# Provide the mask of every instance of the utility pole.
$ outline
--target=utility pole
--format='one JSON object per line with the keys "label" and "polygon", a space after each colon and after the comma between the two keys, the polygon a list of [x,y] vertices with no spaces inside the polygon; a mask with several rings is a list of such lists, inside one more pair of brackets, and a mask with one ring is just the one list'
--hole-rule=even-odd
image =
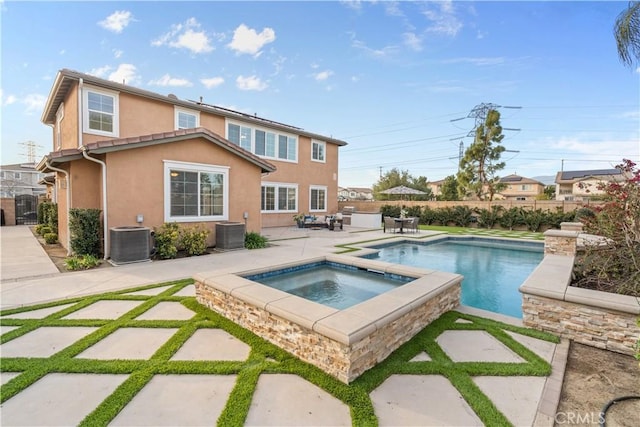
{"label": "utility pole", "polygon": [[382,166],[380,166],[379,169],[379,177],[382,178]]}

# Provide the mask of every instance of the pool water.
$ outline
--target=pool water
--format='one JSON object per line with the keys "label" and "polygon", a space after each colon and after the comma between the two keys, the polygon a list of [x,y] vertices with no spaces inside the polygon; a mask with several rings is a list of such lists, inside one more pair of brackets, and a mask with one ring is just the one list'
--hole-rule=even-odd
{"label": "pool water", "polygon": [[462,274],[464,278],[462,284],[461,304],[511,316],[521,318],[522,314],[521,306],[522,300],[518,288],[541,261],[543,257],[543,244],[513,243],[492,243],[489,239],[483,240],[472,239],[468,240],[455,240],[451,238],[443,241],[412,243],[404,242],[380,247],[378,254],[366,257],[393,263]]}
{"label": "pool water", "polygon": [[414,278],[379,273],[347,266],[341,267],[329,264],[322,264],[303,267],[286,272],[278,271],[245,278],[286,292],[291,294],[341,310],[352,306],[402,285]]}

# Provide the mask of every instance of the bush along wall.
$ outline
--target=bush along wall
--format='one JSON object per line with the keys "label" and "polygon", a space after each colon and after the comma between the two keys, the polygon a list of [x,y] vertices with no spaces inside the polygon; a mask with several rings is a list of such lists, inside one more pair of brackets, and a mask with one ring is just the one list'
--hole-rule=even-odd
{"label": "bush along wall", "polygon": [[70,219],[69,223],[70,233],[70,245],[72,250],[75,255],[91,255],[96,257],[100,257],[102,252],[101,243],[101,209],[89,209],[73,208],[69,210]]}
{"label": "bush along wall", "polygon": [[[520,207],[513,207],[509,209],[505,209],[500,206],[493,206],[489,209],[475,209],[462,205],[453,207],[431,208],[427,206],[413,206],[407,209],[409,216],[419,218],[419,224],[433,225],[468,227],[475,225],[479,227],[489,229],[497,227],[510,230],[518,228],[525,228],[531,231],[539,231],[550,228],[559,229],[562,222],[571,222],[577,219],[579,214],[586,217],[589,212],[584,212],[588,208],[581,208],[568,213],[563,212],[561,208],[554,211],[545,211],[540,209],[532,210],[527,210]],[[396,205],[383,205],[380,210],[383,216],[399,217],[401,207]]]}

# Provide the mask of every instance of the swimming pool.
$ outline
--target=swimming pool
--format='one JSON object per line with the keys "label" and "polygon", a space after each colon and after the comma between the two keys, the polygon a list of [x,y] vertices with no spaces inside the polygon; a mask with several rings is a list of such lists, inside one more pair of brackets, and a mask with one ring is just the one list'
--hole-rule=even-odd
{"label": "swimming pool", "polygon": [[335,263],[324,262],[324,263],[307,264],[294,270],[290,269],[272,271],[268,273],[245,277],[246,278],[306,299],[338,309],[345,309],[402,285],[412,280],[412,278]]}
{"label": "swimming pool", "polygon": [[380,249],[377,253],[364,256],[367,258],[380,260],[388,262],[461,274],[463,275],[461,303],[470,306],[519,318],[522,318],[522,300],[518,288],[542,260],[544,247],[543,242],[533,242],[471,237],[447,237],[424,241],[402,241],[369,247]]}

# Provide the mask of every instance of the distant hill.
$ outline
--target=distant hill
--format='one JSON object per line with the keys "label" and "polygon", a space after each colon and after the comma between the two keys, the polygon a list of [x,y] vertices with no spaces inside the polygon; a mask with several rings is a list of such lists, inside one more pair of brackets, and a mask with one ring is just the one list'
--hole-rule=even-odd
{"label": "distant hill", "polygon": [[531,178],[531,179],[539,181],[546,185],[554,185],[556,176],[554,175],[550,175],[552,176],[536,176]]}

